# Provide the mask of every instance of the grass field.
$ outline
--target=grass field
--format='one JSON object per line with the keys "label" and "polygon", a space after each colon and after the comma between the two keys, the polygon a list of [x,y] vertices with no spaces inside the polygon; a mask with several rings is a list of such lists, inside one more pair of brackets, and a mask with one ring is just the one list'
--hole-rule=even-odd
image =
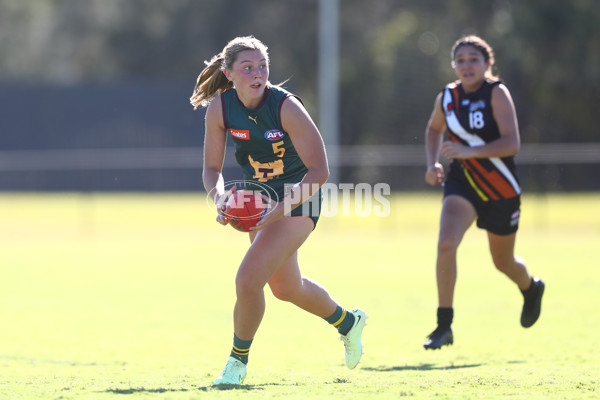
{"label": "grass field", "polygon": [[216,224],[202,194],[139,195],[69,194],[29,195],[3,193],[0,198],[0,399],[9,399],[295,399],[600,399],[600,358],[598,336],[600,329],[600,194],[524,196],[517,252],[527,260],[530,270],[547,282],[541,319],[530,330],[519,327],[522,298],[516,287],[492,267],[484,232],[472,227],[459,251],[459,275],[455,305],[455,345],[440,351],[423,351],[422,341],[435,326],[436,292],[434,277],[435,247],[440,200],[437,194],[396,194],[392,199],[391,214],[388,218],[325,217],[299,253],[303,272],[323,283],[344,307],[363,307],[370,316],[363,337],[365,353],[357,369],[350,371],[344,367],[343,346],[334,330],[323,321],[267,294],[267,313],[252,348],[246,385],[236,390],[217,390],[210,385],[223,367],[231,347],[235,271],[248,243],[244,234]]}

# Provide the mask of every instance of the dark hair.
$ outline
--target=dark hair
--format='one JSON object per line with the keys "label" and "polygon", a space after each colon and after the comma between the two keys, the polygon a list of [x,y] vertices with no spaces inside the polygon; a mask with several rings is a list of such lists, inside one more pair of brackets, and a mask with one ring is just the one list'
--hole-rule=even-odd
{"label": "dark hair", "polygon": [[229,89],[233,87],[233,83],[228,80],[222,71],[226,69],[231,69],[236,60],[239,53],[246,50],[260,50],[265,56],[267,63],[269,62],[268,49],[266,45],[259,40],[252,36],[247,36],[243,37],[238,37],[230,41],[219,54],[213,56],[210,62],[205,61],[206,66],[199,75],[194,90],[193,94],[189,99],[195,110],[199,106],[207,107],[214,95]]}
{"label": "dark hair", "polygon": [[492,72],[492,68],[495,63],[495,59],[494,52],[492,48],[486,41],[479,37],[475,35],[469,35],[461,38],[457,40],[454,44],[452,48],[451,53],[452,60],[454,60],[456,55],[457,50],[461,47],[466,46],[471,46],[475,48],[480,51],[484,58],[484,62],[488,63],[489,67],[485,75],[489,78],[498,78]]}

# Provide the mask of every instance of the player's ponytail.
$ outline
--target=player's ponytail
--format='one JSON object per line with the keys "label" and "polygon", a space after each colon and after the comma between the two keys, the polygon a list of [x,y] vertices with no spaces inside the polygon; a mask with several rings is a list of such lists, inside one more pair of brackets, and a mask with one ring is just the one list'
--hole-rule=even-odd
{"label": "player's ponytail", "polygon": [[233,83],[228,80],[222,71],[223,67],[223,62],[225,58],[222,52],[217,55],[213,56],[210,62],[205,61],[206,66],[198,76],[195,88],[193,94],[190,99],[190,103],[194,106],[194,110],[199,106],[206,107],[215,94],[222,92],[232,87]]}

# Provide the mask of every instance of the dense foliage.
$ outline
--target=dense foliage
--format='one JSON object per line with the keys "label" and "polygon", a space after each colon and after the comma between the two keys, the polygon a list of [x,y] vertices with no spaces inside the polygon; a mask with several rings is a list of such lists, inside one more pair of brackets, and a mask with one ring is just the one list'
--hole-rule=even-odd
{"label": "dense foliage", "polygon": [[[485,2],[469,0],[436,1],[342,0],[340,4],[341,136],[344,144],[377,143],[420,143],[423,129],[436,93],[452,76],[449,51],[454,40],[466,33],[478,33],[491,43],[497,54],[497,71],[512,91],[518,108],[524,141],[590,141],[598,138],[592,127],[592,111],[600,102],[600,3],[593,0],[562,1],[558,0],[524,2],[505,0]],[[312,109],[316,111],[317,20],[318,4],[317,0],[260,0],[240,2],[229,0],[35,0],[31,1],[1,0],[0,5],[0,82],[57,83],[74,84],[86,81],[188,81],[191,88],[203,61],[219,51],[227,40],[237,35],[253,34],[269,44],[272,58],[272,81],[291,78],[287,86],[301,94]]]}
{"label": "dense foliage", "polygon": [[[8,116],[0,122],[0,149],[95,147],[201,147],[202,112],[193,112],[187,101],[204,61],[220,51],[228,40],[236,36],[254,34],[268,45],[271,53],[271,82],[278,83],[289,79],[285,87],[301,96],[314,118],[319,122],[318,71],[319,0],[53,0],[0,0],[0,105]],[[339,137],[342,145],[422,145],[423,133],[437,93],[455,77],[450,65],[450,49],[455,40],[466,34],[479,34],[496,50],[496,71],[511,90],[517,109],[523,143],[594,142],[598,136],[591,117],[600,104],[600,2],[595,0],[495,1],[458,0],[438,1],[430,0],[340,0],[340,94]],[[567,188],[564,183],[579,180],[582,187],[593,180],[585,177],[586,167],[572,171],[545,168],[531,176],[529,187]],[[395,188],[400,175],[379,168],[354,171],[348,164],[344,170],[344,180],[386,180]],[[422,173],[420,168],[402,175],[402,187],[420,187]],[[5,187],[18,188],[24,177],[15,175]],[[562,175],[561,184],[547,177]]]}

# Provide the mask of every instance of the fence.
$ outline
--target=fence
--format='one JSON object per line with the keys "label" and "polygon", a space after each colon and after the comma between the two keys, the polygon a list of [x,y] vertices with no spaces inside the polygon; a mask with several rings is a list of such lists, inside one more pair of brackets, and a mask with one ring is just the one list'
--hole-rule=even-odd
{"label": "fence", "polygon": [[[10,150],[0,151],[0,190],[197,190],[201,188],[200,178],[203,159],[203,149],[199,147],[167,147],[163,148],[112,148],[48,150]],[[345,146],[327,149],[338,153],[338,167],[342,172],[340,176],[342,181],[390,181],[392,188],[398,190],[423,189],[412,181],[421,183],[425,162],[423,145],[377,145],[372,146]],[[560,183],[555,189],[580,190],[600,190],[600,177],[598,167],[600,163],[600,143],[554,143],[550,144],[523,144],[517,159],[519,167],[528,171],[537,171],[542,178],[533,177],[533,181],[545,181],[550,174],[551,179]],[[228,147],[224,167],[227,175],[233,178],[239,178],[232,147]],[[571,169],[582,170],[577,176],[580,186],[572,187],[567,186],[573,179],[566,176],[562,179],[560,169],[564,171]],[[404,179],[404,185],[392,179],[402,174],[392,171],[402,171],[413,168],[418,179]],[[537,189],[548,190],[550,185],[538,185]],[[361,172],[370,171],[367,175]]]}

